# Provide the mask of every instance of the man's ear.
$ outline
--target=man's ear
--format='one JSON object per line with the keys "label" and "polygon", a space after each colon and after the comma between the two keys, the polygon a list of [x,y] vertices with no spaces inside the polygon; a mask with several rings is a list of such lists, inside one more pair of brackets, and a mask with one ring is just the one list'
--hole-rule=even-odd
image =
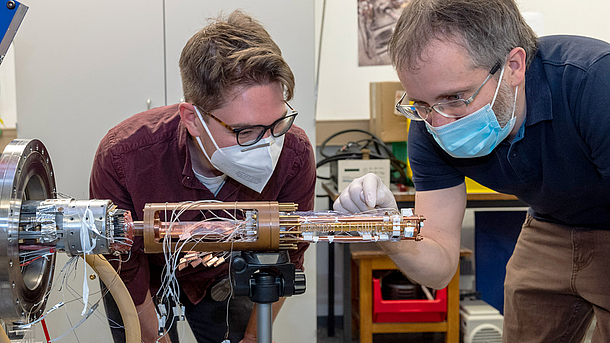
{"label": "man's ear", "polygon": [[513,87],[520,85],[523,81],[525,77],[526,65],[526,53],[524,49],[520,47],[516,47],[511,50],[508,55],[508,59],[509,75],[509,84]]}
{"label": "man's ear", "polygon": [[201,126],[199,118],[195,109],[194,105],[190,103],[183,102],[179,104],[179,111],[181,119],[191,136],[196,137],[200,136],[201,132]]}

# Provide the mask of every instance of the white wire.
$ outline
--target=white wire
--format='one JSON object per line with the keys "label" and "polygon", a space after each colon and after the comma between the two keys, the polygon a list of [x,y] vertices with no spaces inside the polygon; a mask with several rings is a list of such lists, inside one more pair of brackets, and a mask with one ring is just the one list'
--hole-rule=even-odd
{"label": "white wire", "polygon": [[[225,209],[219,210],[229,217],[219,217],[213,210],[200,211],[204,219],[195,223],[189,228],[190,236],[173,244],[172,249],[171,235],[175,225],[180,224],[180,217],[187,211],[191,210],[198,205],[205,203],[214,203],[219,202],[214,200],[203,200],[201,201],[194,201],[182,202],[176,205],[171,211],[167,207],[167,203],[164,211],[165,217],[170,219],[162,243],[165,264],[162,273],[162,283],[157,293],[157,295],[162,303],[173,303],[180,304],[180,289],[176,275],[177,270],[180,264],[180,259],[184,249],[187,244],[192,244],[191,249],[195,249],[200,242],[212,240],[216,242],[232,242],[230,252],[219,252],[207,253],[219,258],[229,259],[229,272],[231,265],[233,248],[233,244],[236,240],[243,239],[251,239],[246,236],[245,221],[237,218],[237,204],[232,214]],[[210,221],[219,221],[228,222],[234,224],[234,228],[228,233],[221,231],[223,227],[213,230],[205,230],[210,227],[202,224]],[[170,323],[170,328],[174,322],[173,318]],[[233,293],[232,284],[231,286],[231,297]],[[196,233],[196,239],[192,236]],[[229,300],[226,306],[229,306]]]}

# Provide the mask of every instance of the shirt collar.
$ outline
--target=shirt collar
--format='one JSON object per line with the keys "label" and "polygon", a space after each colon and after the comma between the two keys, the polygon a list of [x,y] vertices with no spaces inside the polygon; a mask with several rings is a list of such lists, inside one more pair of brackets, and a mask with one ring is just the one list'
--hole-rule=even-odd
{"label": "shirt collar", "polygon": [[525,93],[527,101],[526,102],[526,126],[530,126],[542,121],[553,119],[552,110],[552,101],[550,87],[545,75],[544,66],[540,58],[537,54],[526,72]]}
{"label": "shirt collar", "polygon": [[178,132],[177,136],[178,138],[178,147],[181,152],[184,159],[184,163],[182,171],[183,178],[182,179],[182,184],[187,187],[191,188],[200,189],[206,189],[196,178],[193,171],[192,166],[188,142],[189,136],[188,132],[183,122],[181,120],[177,128]]}
{"label": "shirt collar", "polygon": [[[184,152],[182,155],[185,159],[182,174],[183,175],[182,182],[184,186],[189,188],[207,190],[207,189],[195,176],[192,166],[188,141],[190,139],[188,131],[182,121],[178,124],[178,146],[180,150]],[[215,197],[215,199],[223,201],[232,195],[244,186],[240,184],[236,181],[228,177],[225,182],[225,183]]]}

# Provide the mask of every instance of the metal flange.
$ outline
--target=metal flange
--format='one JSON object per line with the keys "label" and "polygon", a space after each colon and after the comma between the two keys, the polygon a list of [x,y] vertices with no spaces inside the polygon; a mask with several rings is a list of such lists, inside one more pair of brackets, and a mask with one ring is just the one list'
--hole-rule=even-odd
{"label": "metal flange", "polygon": [[55,254],[37,260],[21,267],[19,255],[19,242],[20,216],[22,203],[29,200],[40,200],[56,198],[56,188],[53,170],[49,155],[43,143],[36,139],[26,140],[17,139],[12,141],[5,149],[0,158],[0,319],[6,323],[15,322],[25,324],[35,320],[41,315],[46,303],[48,293],[51,287],[55,265]]}

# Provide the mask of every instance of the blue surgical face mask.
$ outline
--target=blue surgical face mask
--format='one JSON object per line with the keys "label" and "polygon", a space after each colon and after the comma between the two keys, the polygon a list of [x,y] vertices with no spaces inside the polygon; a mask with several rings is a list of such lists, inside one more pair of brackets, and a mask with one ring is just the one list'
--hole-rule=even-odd
{"label": "blue surgical face mask", "polygon": [[426,128],[441,148],[454,158],[471,158],[485,156],[491,153],[495,147],[507,137],[514,127],[516,120],[515,114],[518,86],[516,87],[514,103],[511,118],[506,125],[502,128],[498,122],[497,118],[492,108],[497,96],[504,70],[503,67],[492,103],[486,105],[480,109],[454,122],[438,127],[434,127],[426,122]]}

